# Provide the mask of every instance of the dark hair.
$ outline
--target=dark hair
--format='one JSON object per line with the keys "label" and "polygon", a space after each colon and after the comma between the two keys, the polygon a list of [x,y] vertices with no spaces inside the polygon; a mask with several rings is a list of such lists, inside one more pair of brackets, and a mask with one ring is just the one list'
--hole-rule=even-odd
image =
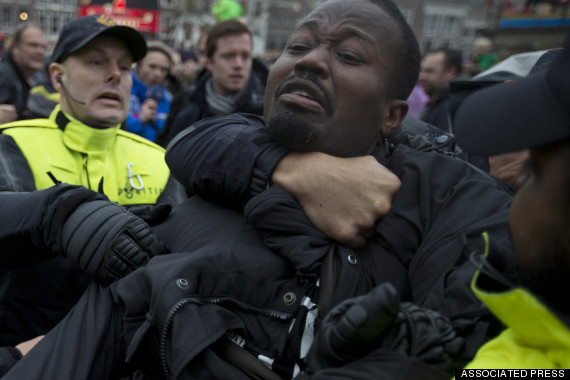
{"label": "dark hair", "polygon": [[419,75],[421,57],[418,43],[413,31],[398,7],[390,0],[368,0],[377,5],[393,19],[399,27],[401,34],[394,54],[392,67],[394,71],[393,76],[394,80],[389,92],[390,98],[403,99],[407,99],[416,83]]}
{"label": "dark hair", "polygon": [[12,36],[10,44],[8,48],[8,52],[12,53],[13,49],[18,45],[21,43],[23,32],[29,28],[36,28],[42,30],[41,27],[34,23],[30,22],[26,22],[18,26],[15,30]]}
{"label": "dark hair", "polygon": [[159,52],[163,53],[167,57],[169,61],[169,65],[172,65],[172,58],[170,48],[166,45],[159,41],[151,41],[147,43],[147,54],[152,51]]}
{"label": "dark hair", "polygon": [[426,54],[444,53],[444,70],[451,68],[455,68],[457,75],[461,74],[463,65],[462,58],[462,53],[458,50],[451,49],[447,48],[440,48],[427,52]]}
{"label": "dark hair", "polygon": [[217,42],[220,38],[231,35],[236,35],[247,34],[252,38],[251,32],[248,27],[239,21],[235,19],[231,19],[219,23],[215,25],[208,31],[207,36],[205,52],[207,57],[210,58],[214,55],[217,49]]}

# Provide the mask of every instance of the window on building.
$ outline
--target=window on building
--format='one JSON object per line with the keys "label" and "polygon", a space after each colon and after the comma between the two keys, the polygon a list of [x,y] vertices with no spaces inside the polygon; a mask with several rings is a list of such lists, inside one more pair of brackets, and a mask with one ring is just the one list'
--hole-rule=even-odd
{"label": "window on building", "polygon": [[456,32],[457,24],[457,17],[455,16],[446,16],[444,20],[443,31],[443,33],[447,35],[451,35],[455,33]]}
{"label": "window on building", "polygon": [[424,53],[427,52],[431,51],[434,47],[434,43],[433,40],[424,40],[423,47],[423,48]]}
{"label": "window on building", "polygon": [[11,8],[4,7],[2,13],[2,26],[5,27],[10,27],[12,24],[12,15]]}
{"label": "window on building", "polygon": [[161,26],[161,33],[167,34],[167,35],[173,32],[175,27],[173,18],[169,15],[162,15],[160,24]]}
{"label": "window on building", "polygon": [[295,24],[295,20],[291,17],[291,13],[289,8],[273,8],[271,11],[272,15],[271,19],[275,21],[277,25],[284,26],[294,26]]}
{"label": "window on building", "polygon": [[425,23],[425,27],[424,25],[425,32],[428,32],[433,33],[437,31],[438,27],[439,17],[436,15],[428,15],[426,18]]}
{"label": "window on building", "polygon": [[37,22],[40,27],[44,30],[46,30],[46,18],[45,14],[38,12],[38,17]]}
{"label": "window on building", "polygon": [[51,18],[51,22],[50,29],[49,29],[51,34],[57,34],[59,30],[59,18],[57,14],[53,13],[52,12]]}

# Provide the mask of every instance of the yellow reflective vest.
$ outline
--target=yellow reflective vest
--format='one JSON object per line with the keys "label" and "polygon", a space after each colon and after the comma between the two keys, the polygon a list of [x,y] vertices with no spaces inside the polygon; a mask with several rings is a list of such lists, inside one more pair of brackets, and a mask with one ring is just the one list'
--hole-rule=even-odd
{"label": "yellow reflective vest", "polygon": [[477,287],[478,272],[475,276],[472,284],[472,288],[478,298],[486,304],[493,313],[507,328],[498,336],[481,347],[472,362],[467,365],[465,369],[553,369],[570,368],[570,327],[562,321],[534,296],[523,288],[515,288],[507,291],[494,293],[483,290]]}
{"label": "yellow reflective vest", "polygon": [[48,119],[23,120],[0,125],[0,132],[13,138],[27,161],[32,172],[36,189],[43,189],[53,186],[54,182],[49,173],[57,180],[66,183],[84,186],[95,191],[102,189],[105,195],[112,201],[122,205],[147,204],[154,204],[165,188],[170,174],[164,159],[164,149],[157,145],[137,135],[121,130],[119,125],[106,129],[97,129],[87,126],[63,111],[58,104]]}

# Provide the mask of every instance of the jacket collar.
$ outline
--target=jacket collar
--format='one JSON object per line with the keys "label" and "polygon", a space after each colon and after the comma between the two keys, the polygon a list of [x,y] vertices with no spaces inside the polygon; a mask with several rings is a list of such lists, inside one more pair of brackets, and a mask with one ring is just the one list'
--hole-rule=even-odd
{"label": "jacket collar", "polygon": [[564,323],[532,294],[525,289],[519,287],[496,293],[483,290],[478,287],[477,280],[481,274],[477,271],[472,284],[472,288],[478,298],[485,303],[495,316],[505,325],[510,328],[517,337],[518,341],[523,345],[554,348],[559,347],[570,347],[570,327]]}
{"label": "jacket collar", "polygon": [[486,244],[484,256],[472,280],[471,287],[476,296],[484,303],[501,322],[512,330],[522,344],[527,344],[531,346],[558,347],[570,347],[570,317],[558,315],[533,294],[526,289],[513,283],[502,274],[501,265],[501,252],[495,252],[495,244],[491,254],[495,255],[493,260],[489,260],[489,249],[491,245],[487,233],[483,234]]}
{"label": "jacket collar", "polygon": [[139,80],[134,70],[132,72],[132,80],[133,82],[132,89],[131,93],[136,95],[137,96],[142,100],[146,99],[146,95],[148,88],[143,82]]}
{"label": "jacket collar", "polygon": [[87,154],[104,151],[108,150],[112,145],[119,129],[120,125],[114,127],[103,129],[92,128],[81,122],[62,110],[59,104],[54,109],[49,117],[63,132],[63,142],[69,149]]}

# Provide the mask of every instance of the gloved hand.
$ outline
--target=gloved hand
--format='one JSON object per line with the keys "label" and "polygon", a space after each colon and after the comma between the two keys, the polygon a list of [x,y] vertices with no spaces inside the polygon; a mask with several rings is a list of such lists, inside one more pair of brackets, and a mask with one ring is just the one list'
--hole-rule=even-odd
{"label": "gloved hand", "polygon": [[77,263],[81,269],[94,276],[100,282],[108,284],[126,275],[147,262],[153,256],[166,253],[166,248],[162,242],[143,220],[127,211],[122,207],[111,202],[103,200],[95,200],[82,204],[76,208],[63,223],[61,235],[61,251],[62,255]]}
{"label": "gloved hand", "polygon": [[343,365],[347,362],[364,356],[377,346],[386,329],[390,327],[398,315],[399,307],[399,296],[392,285],[385,283],[376,287],[366,295],[346,300],[334,307],[326,316],[316,336],[307,358],[307,372],[311,373],[323,368],[335,367]]}
{"label": "gloved hand", "polygon": [[378,348],[418,359],[443,371],[453,370],[453,358],[459,356],[464,346],[463,338],[457,336],[449,320],[433,310],[425,309],[410,303],[400,303],[396,290],[388,282],[378,286],[366,295],[344,301],[331,310],[324,320],[307,357],[307,367],[305,372],[310,375],[322,369],[341,366],[349,362],[363,357]]}
{"label": "gloved hand", "polygon": [[166,252],[165,246],[144,221],[127,211],[122,207],[109,201],[107,197],[82,186],[59,184],[45,191],[49,193],[49,197],[45,197],[44,203],[49,202],[45,210],[39,229],[45,247],[54,254],[59,254],[78,264],[81,268],[101,282],[107,284],[129,273],[138,267],[145,264],[152,256]]}
{"label": "gloved hand", "polygon": [[401,304],[396,324],[390,330],[382,343],[382,347],[416,358],[439,369],[447,372],[452,370],[454,358],[459,357],[465,345],[464,339],[458,336],[449,319],[433,310],[420,307],[407,302]]}

